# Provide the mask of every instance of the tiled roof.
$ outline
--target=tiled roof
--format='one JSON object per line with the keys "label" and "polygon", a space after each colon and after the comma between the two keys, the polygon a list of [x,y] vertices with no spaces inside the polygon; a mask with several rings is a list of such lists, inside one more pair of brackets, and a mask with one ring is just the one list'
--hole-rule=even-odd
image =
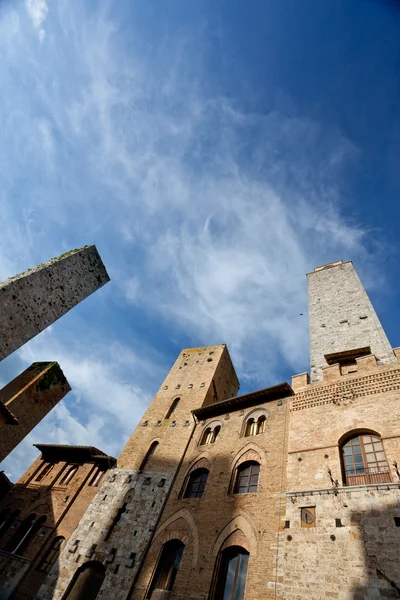
{"label": "tiled roof", "polygon": [[195,416],[200,420],[203,420],[209,417],[230,412],[259,404],[293,395],[294,393],[290,385],[286,382],[277,385],[259,390],[218,402],[201,407],[192,411]]}

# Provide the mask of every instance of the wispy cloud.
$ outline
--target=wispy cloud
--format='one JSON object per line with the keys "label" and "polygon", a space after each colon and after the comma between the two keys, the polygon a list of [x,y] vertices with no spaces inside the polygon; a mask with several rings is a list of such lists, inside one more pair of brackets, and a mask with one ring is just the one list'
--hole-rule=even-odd
{"label": "wispy cloud", "polygon": [[48,10],[48,6],[45,0],[25,0],[25,6],[29,17],[31,21],[33,26],[37,32],[40,41],[42,42],[45,36],[45,32],[43,24],[47,16]]}
{"label": "wispy cloud", "polygon": [[[62,0],[48,7],[43,0],[25,2],[31,24],[10,9],[0,27],[0,45],[6,59],[0,62],[0,79],[7,92],[0,100],[0,112],[3,131],[0,159],[2,182],[0,213],[2,224],[0,276],[4,277],[71,247],[97,240],[112,280],[100,313],[86,314],[86,338],[93,346],[93,355],[86,355],[61,323],[56,332],[66,332],[62,347],[49,338],[20,352],[23,364],[46,357],[59,360],[76,391],[69,401],[60,405],[35,434],[35,441],[60,440],[72,443],[97,443],[115,453],[149,397],[155,381],[148,370],[131,368],[143,359],[146,364],[155,364],[150,354],[159,343],[159,324],[176,352],[177,339],[191,345],[227,342],[242,380],[255,387],[307,367],[307,320],[305,273],[316,264],[339,258],[363,260],[367,254],[363,230],[345,219],[340,185],[349,166],[357,160],[358,150],[341,132],[303,116],[286,115],[273,103],[261,112],[251,112],[234,100],[228,100],[210,85],[202,61],[204,42],[201,30],[158,39],[155,45],[144,44],[138,27],[123,28],[119,4],[96,8],[77,2]],[[147,329],[147,347],[140,352],[125,336],[122,323],[144,318],[158,324]],[[110,323],[125,337],[121,342],[115,332],[110,344]],[[32,23],[42,43],[27,35]],[[147,383],[140,374],[149,373]]]}

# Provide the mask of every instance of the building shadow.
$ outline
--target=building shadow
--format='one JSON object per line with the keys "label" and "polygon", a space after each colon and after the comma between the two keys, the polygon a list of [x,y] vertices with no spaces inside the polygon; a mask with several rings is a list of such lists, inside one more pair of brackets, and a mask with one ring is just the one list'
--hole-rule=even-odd
{"label": "building shadow", "polygon": [[84,446],[38,445],[41,455],[23,475],[17,483],[4,496],[0,503],[0,600],[31,600],[37,597],[37,593],[50,572],[58,573],[59,557],[66,542],[70,537],[97,491],[99,485],[107,472],[116,462],[114,458],[107,455],[94,447]]}
{"label": "building shadow", "polygon": [[400,505],[399,490],[371,490],[367,493],[379,496],[380,502],[384,507],[355,512],[351,513],[351,522],[358,527],[364,560],[363,583],[355,587],[352,593],[352,600],[363,600],[373,598],[400,598],[400,558],[398,552],[400,545]]}

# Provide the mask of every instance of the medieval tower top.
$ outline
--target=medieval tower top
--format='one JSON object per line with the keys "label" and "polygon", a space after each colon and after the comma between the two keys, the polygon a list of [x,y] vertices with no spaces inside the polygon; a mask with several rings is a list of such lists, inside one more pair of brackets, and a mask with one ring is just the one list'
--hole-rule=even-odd
{"label": "medieval tower top", "polygon": [[308,285],[311,383],[322,380],[322,369],[331,364],[340,363],[342,367],[351,366],[357,357],[374,353],[378,362],[386,364],[398,361],[375,311],[351,261],[345,262],[340,260],[315,268],[313,272],[307,274]]}

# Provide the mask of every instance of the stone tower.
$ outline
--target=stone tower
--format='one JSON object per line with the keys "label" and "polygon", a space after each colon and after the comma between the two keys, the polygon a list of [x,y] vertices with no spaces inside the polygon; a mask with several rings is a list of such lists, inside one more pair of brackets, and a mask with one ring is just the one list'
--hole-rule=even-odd
{"label": "stone tower", "polygon": [[283,574],[285,600],[333,598],[350,600],[400,597],[400,578],[398,566],[400,513],[400,375],[399,348],[392,349],[351,262],[339,261],[317,269],[308,275],[309,295],[311,360],[312,382],[305,373],[292,378],[294,393],[290,414],[285,525],[280,537],[280,564]]}
{"label": "stone tower", "polygon": [[71,389],[67,380],[57,362],[34,363],[8,384],[0,392],[0,404],[3,409],[9,412],[14,420],[2,425],[0,432],[0,461],[2,461]]}
{"label": "stone tower", "polygon": [[98,599],[124,600],[134,581],[152,538],[197,424],[192,412],[199,407],[204,407],[236,395],[239,383],[225,344],[205,347],[186,349],[181,352],[172,368],[122,452],[118,461],[118,467],[110,473],[79,524],[62,554],[58,568],[54,569],[39,595],[41,599],[58,600],[68,594],[82,568],[90,561],[104,564],[107,578],[98,595]]}
{"label": "stone tower", "polygon": [[317,267],[308,276],[310,349],[311,382],[322,380],[322,369],[332,364],[341,363],[342,368],[350,368],[357,357],[374,354],[379,364],[388,364],[396,361],[396,357],[366,292],[351,262],[339,261]]}
{"label": "stone tower", "polygon": [[88,246],[81,249],[71,251],[0,283],[0,361],[6,357],[46,328],[87,297],[110,280],[95,246]]}

